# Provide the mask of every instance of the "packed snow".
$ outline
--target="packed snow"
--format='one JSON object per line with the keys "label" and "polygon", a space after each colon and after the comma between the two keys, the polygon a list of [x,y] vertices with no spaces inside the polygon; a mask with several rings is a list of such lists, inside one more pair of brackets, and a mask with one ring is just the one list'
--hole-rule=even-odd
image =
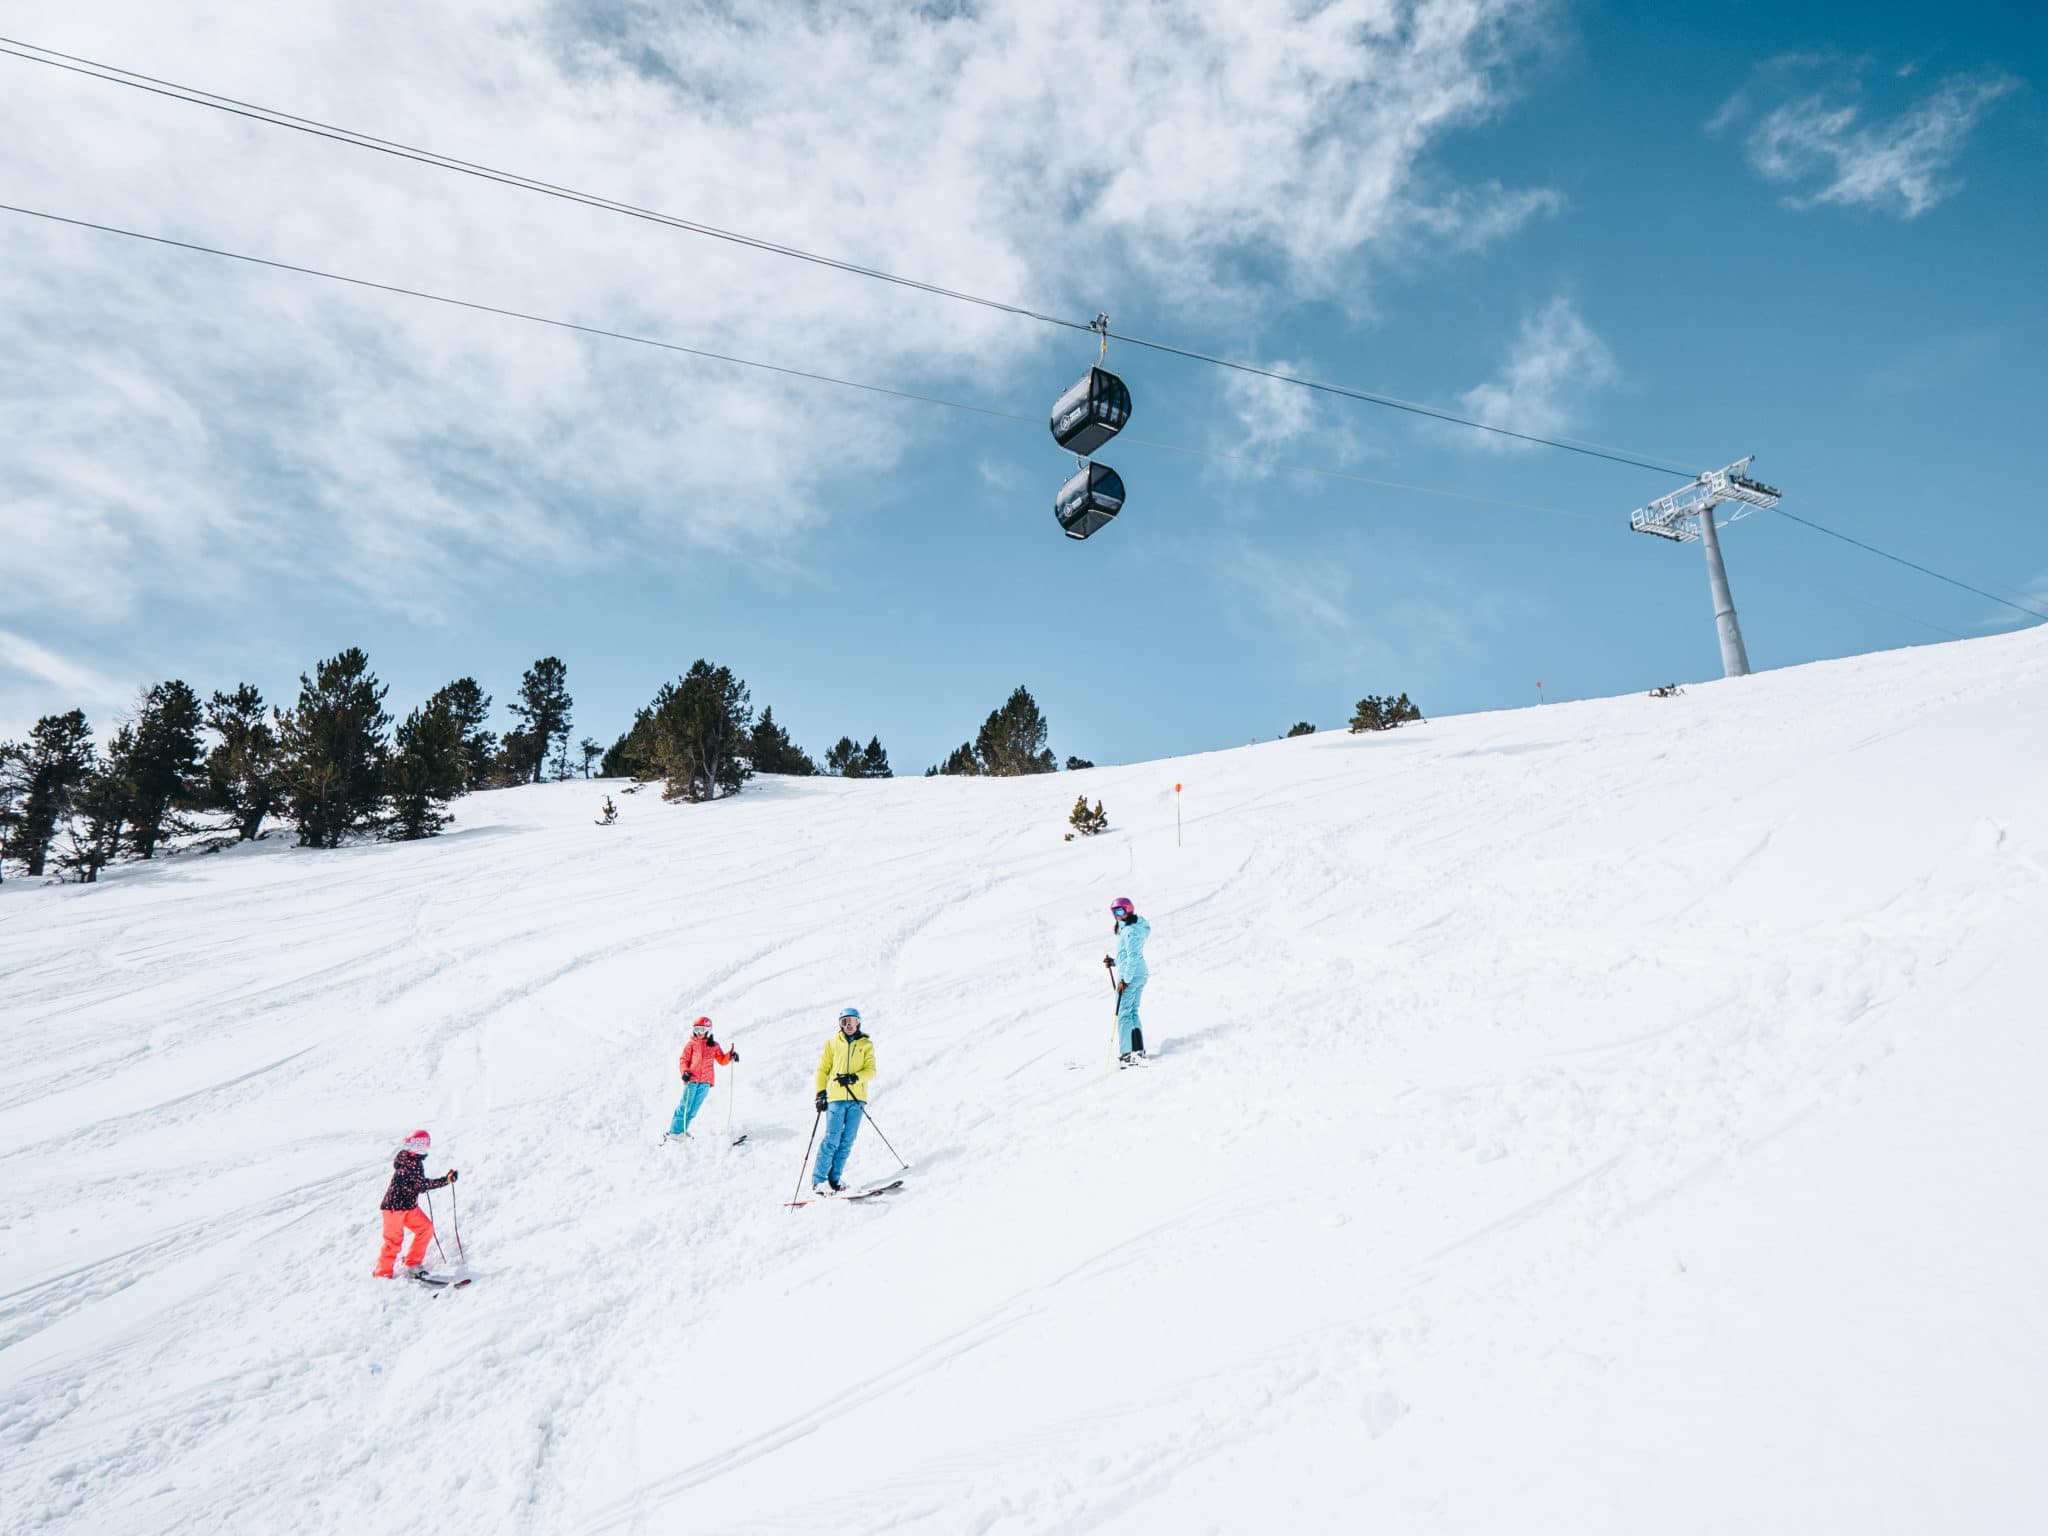
{"label": "packed snow", "polygon": [[[470,796],[439,840],[305,852],[281,829],[257,846],[116,869],[98,887],[0,886],[0,1529],[120,1532],[1598,1532],[2033,1531],[2048,1528],[2042,1277],[2047,1271],[2048,633],[2032,632],[1626,697],[1022,780],[756,781],[738,798],[697,808],[581,782]],[[819,1051],[844,1003],[863,1009],[880,1071],[850,1176],[906,1180],[891,1196],[795,1209]],[[380,1199],[398,1138],[423,1126],[460,1184],[433,1202],[457,1292],[371,1279]],[[1149,1067],[1110,1071],[1109,900],[1126,894],[1150,920]],[[705,1012],[738,1048],[688,1144],[663,1145],[689,1020]],[[1078,791],[1105,802],[1110,833],[1062,840]]]}

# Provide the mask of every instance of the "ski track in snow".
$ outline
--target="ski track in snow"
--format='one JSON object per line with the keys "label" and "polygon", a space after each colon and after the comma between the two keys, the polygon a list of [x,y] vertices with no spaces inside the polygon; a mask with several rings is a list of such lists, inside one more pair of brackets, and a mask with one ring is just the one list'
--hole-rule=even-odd
{"label": "ski track in snow", "polygon": [[[470,796],[441,840],[317,853],[263,845],[115,870],[98,888],[0,886],[0,1237],[0,1530],[355,1532],[420,1516],[437,1531],[1445,1531],[2012,1530],[2048,1528],[2036,1393],[2048,1353],[2034,1298],[2047,1256],[2039,1000],[2048,988],[2048,643],[2031,633],[1697,685],[1681,698],[1595,701],[1024,781],[770,782],[705,808],[614,792],[620,824],[594,828],[595,784]],[[881,1071],[852,1176],[893,1174],[876,1126],[912,1163],[887,1200],[791,1209],[818,1051],[842,1002],[865,1011]],[[454,1166],[473,1287],[437,1295],[368,1279],[392,1143],[419,1124]],[[1147,1071],[1109,1073],[1108,899],[1125,893],[1153,920]],[[658,1145],[679,1091],[674,1059],[698,1011],[740,1046],[685,1146]],[[1110,811],[1109,835],[1061,842],[1076,779]]]}

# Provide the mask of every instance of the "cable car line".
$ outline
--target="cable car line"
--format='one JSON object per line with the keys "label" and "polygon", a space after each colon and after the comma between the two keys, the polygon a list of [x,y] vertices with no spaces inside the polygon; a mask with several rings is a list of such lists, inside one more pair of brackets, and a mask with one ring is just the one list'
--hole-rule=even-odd
{"label": "cable car line", "polygon": [[[0,202],[1,211],[73,227],[367,289],[657,349],[791,377],[1002,420],[1038,425],[1037,417],[712,351],[654,338],[261,257]],[[1134,437],[1128,442],[1194,457],[1262,465],[1269,468],[1520,509],[1554,512],[1565,510],[1490,499],[1455,490],[1378,480],[1341,471],[1285,464]],[[1795,522],[1884,559],[2036,619],[2048,620],[2048,612],[2008,599],[1784,509],[1782,503],[1770,509]]]}
{"label": "cable car line", "polygon": [[[822,383],[1001,420],[1037,425],[1038,417],[741,357],[654,338],[261,257],[0,202],[0,211],[148,243],[467,310],[644,346],[817,383]],[[1264,465],[1270,468],[1496,505],[1551,512],[1564,510],[1493,500],[1450,489],[1382,481],[1338,471],[1277,463],[1134,437],[1126,441],[1193,457]],[[2036,619],[2048,620],[2048,612],[2008,599],[1784,509],[1781,503],[1771,509],[1781,516],[1867,552]]]}
{"label": "cable car line", "polygon": [[810,263],[1065,328],[1088,331],[1089,324],[1028,307],[957,290],[915,278],[530,177],[355,130],[50,49],[0,35],[0,54],[148,93],[447,170]]}
{"label": "cable car line", "polygon": [[1695,479],[1699,471],[1654,462],[1622,450],[1576,440],[1530,434],[1467,417],[1432,406],[1208,354],[1111,330],[1105,333],[1111,339],[1227,369],[1472,428],[1519,441],[1556,448],[1648,470],[1683,480]]}
{"label": "cable car line", "polygon": [[848,273],[1066,329],[1097,332],[1130,345],[1499,436],[1690,480],[1697,472],[1603,445],[1514,430],[1438,407],[1238,361],[1165,342],[1110,331],[1094,322],[1083,322],[1024,305],[999,300],[511,172],[220,94],[0,35],[0,54],[51,68],[442,169]]}
{"label": "cable car line", "polygon": [[267,268],[581,333],[587,335],[633,343],[778,374],[1007,420],[1036,423],[1034,418],[996,409],[796,368],[748,359],[654,338],[319,269],[3,203],[2,211]]}
{"label": "cable car line", "polygon": [[1932,578],[2038,619],[2048,620],[2048,612],[2005,598],[1906,558],[1882,549],[1844,533],[1786,510],[1779,504],[1770,509],[1780,515],[1802,525]]}
{"label": "cable car line", "polygon": [[[200,254],[496,316],[563,329],[598,338],[628,342],[816,383],[827,384],[1035,427],[1041,425],[1039,417],[727,354],[645,336],[324,270],[0,202],[0,211]],[[1257,464],[1270,469],[1428,494],[1515,509],[1564,514],[1564,509],[1494,499],[1457,490],[1376,479],[1343,471],[1269,461],[1136,437],[1126,441],[1188,456],[1221,461]]]}

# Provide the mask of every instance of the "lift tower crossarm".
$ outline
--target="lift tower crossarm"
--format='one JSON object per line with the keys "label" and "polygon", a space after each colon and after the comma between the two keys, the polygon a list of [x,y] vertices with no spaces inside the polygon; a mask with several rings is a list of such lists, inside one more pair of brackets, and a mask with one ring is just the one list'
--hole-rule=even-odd
{"label": "lift tower crossarm", "polygon": [[1778,502],[1782,495],[1777,489],[1752,479],[1745,473],[1756,457],[1752,454],[1724,468],[1702,473],[1691,483],[1631,513],[1631,529],[1678,542],[1690,542],[1703,538],[1699,520],[1721,506],[1733,504],[1737,510],[1719,521],[1722,527]]}

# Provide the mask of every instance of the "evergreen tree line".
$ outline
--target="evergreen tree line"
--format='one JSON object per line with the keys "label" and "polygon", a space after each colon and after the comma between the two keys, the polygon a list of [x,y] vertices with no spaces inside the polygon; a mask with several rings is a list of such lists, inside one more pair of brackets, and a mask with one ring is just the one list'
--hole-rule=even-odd
{"label": "evergreen tree line", "polygon": [[601,758],[601,776],[664,782],[664,799],[700,802],[740,792],[745,780],[758,773],[805,777],[826,774],[849,778],[892,778],[893,772],[886,750],[874,734],[863,747],[852,736],[842,736],[820,763],[796,743],[767,706],[755,717],[749,687],[728,668],[699,658],[677,682],[663,686]]}
{"label": "evergreen tree line", "polygon": [[[387,693],[361,649],[353,647],[317,664],[291,708],[268,708],[258,688],[245,683],[203,701],[182,679],[161,682],[142,693],[134,714],[101,750],[82,709],[41,718],[23,742],[0,742],[0,874],[10,861],[32,878],[45,876],[51,866],[88,883],[118,857],[152,858],[170,837],[210,831],[253,841],[273,816],[294,826],[300,846],[334,848],[353,835],[375,834],[401,840],[432,836],[448,824],[448,802],[471,790],[571,775],[568,744],[572,705],[562,661],[547,656],[528,669],[510,709],[518,723],[500,738],[485,727],[492,701],[472,677],[451,682],[395,725],[383,705]],[[585,775],[599,750],[587,737],[581,747]]]}
{"label": "evergreen tree line", "polygon": [[[1351,734],[1392,729],[1406,723],[1420,722],[1425,719],[1406,693],[1395,696],[1369,695],[1358,702],[1348,726]],[[1317,728],[1312,722],[1298,721],[1284,733],[1288,739],[1316,733]]]}
{"label": "evergreen tree line", "polygon": [[[1020,684],[1000,707],[990,712],[974,738],[954,749],[944,761],[927,769],[926,777],[946,775],[1007,777],[1055,772],[1060,764],[1046,744],[1050,726],[1027,687]],[[1094,763],[1071,755],[1065,762],[1069,770],[1092,768]]]}

